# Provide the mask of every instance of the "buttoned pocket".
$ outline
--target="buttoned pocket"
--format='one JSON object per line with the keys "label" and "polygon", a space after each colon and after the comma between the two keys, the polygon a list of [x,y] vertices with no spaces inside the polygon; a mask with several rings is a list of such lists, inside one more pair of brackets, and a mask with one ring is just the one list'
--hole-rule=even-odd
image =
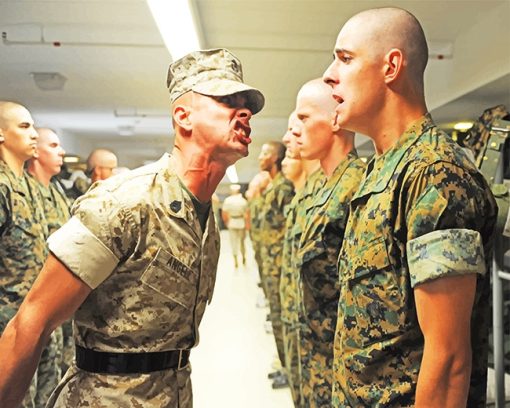
{"label": "buttoned pocket", "polygon": [[382,237],[374,240],[360,249],[352,259],[348,261],[350,267],[342,273],[344,282],[348,288],[345,294],[347,302],[353,306],[350,310],[348,318],[354,319],[356,323],[352,334],[356,343],[366,347],[372,344],[382,342],[394,337],[403,330],[405,322],[405,296],[402,291],[402,284],[391,263],[384,238]]}
{"label": "buttoned pocket", "polygon": [[165,250],[160,248],[154,258],[141,276],[141,280],[143,283],[157,292],[161,295],[166,297],[186,308],[192,310],[196,302],[197,292],[198,277],[191,268],[182,262],[170,253]]}

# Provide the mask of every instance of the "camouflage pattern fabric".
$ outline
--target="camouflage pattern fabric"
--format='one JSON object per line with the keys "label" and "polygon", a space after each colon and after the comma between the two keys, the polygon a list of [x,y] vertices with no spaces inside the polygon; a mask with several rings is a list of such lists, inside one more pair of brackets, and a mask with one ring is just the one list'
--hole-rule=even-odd
{"label": "camouflage pattern fabric", "polygon": [[333,407],[410,407],[414,405],[415,391],[423,353],[424,339],[417,320],[413,287],[436,277],[467,273],[477,273],[477,286],[471,322],[473,357],[468,407],[485,407],[488,327],[490,323],[489,304],[489,266],[493,242],[493,231],[497,210],[494,199],[486,182],[461,148],[435,126],[430,116],[426,115],[411,125],[390,150],[370,162],[364,179],[351,203],[350,214],[339,259],[340,291],[337,327],[335,332]]}
{"label": "camouflage pattern fabric", "polygon": [[480,167],[489,139],[491,127],[493,122],[498,119],[502,119],[509,116],[510,114],[504,105],[500,105],[486,109],[473,125],[469,132],[468,136],[463,140],[462,145],[472,150],[478,167]]}
{"label": "camouflage pattern fabric", "polygon": [[262,215],[262,210],[264,202],[263,194],[252,199],[248,202],[250,217],[250,228],[249,233],[254,253],[254,255],[258,268],[260,280],[264,294],[267,298],[267,293],[266,293],[262,267],[263,267],[261,250],[262,251],[261,231]]}
{"label": "camouflage pattern fabric", "polygon": [[187,92],[192,91],[201,94],[211,96],[225,96],[243,92],[247,98],[247,106],[254,115],[264,107],[264,97],[260,91],[243,83],[243,76],[241,63],[239,59],[226,49],[219,48],[192,52],[173,62],[169,67],[167,79],[171,103]]}
{"label": "camouflage pattern fabric", "polygon": [[282,264],[280,284],[281,317],[286,369],[294,405],[297,408],[302,407],[301,388],[301,373],[299,353],[299,333],[298,329],[299,321],[300,300],[301,296],[298,270],[295,264],[297,248],[305,220],[304,209],[307,201],[311,199],[322,186],[325,177],[320,169],[309,176],[303,188],[296,193],[291,202],[286,208],[286,223],[284,243],[282,257]]}
{"label": "camouflage pattern fabric", "polygon": [[[63,327],[59,327],[52,333],[49,343],[43,350],[37,371],[37,384],[36,407],[45,407],[46,404],[51,394],[56,387],[62,376],[62,368],[64,365],[69,366],[73,358],[74,348],[70,334],[72,335],[71,321],[65,323],[68,336],[64,339]],[[69,205],[67,199],[57,188],[54,184],[50,183],[48,187],[45,186],[32,176],[29,176],[29,181],[34,190],[38,191],[40,199],[36,201],[42,206],[48,227],[48,234],[52,233],[62,226],[70,217]],[[64,364],[64,344],[66,351],[67,364]]]}
{"label": "camouflage pattern fabric", "polygon": [[343,238],[349,212],[349,204],[360,183],[366,166],[353,150],[338,166],[324,185],[305,206],[306,220],[300,239],[296,258],[302,285],[302,312],[300,316],[302,327],[299,335],[301,352],[301,366],[303,378],[303,407],[314,407],[331,408],[332,371],[333,363],[333,343],[336,326],[339,293],[337,261]]}
{"label": "camouflage pattern fabric", "polygon": [[261,252],[263,263],[263,276],[265,280],[267,294],[270,310],[270,318],[272,323],[278,354],[283,367],[285,363],[285,356],[283,342],[281,315],[280,292],[280,281],[282,261],[282,257],[285,229],[285,208],[291,201],[294,195],[294,189],[292,183],[286,179],[280,171],[273,179],[271,183],[264,193],[264,205],[262,210],[261,239],[263,243]]}
{"label": "camouflage pattern fabric", "polygon": [[[30,177],[26,173],[21,177],[17,177],[4,162],[0,159],[0,235],[1,239],[0,252],[0,333],[3,331],[8,322],[15,314],[42,267],[47,254],[47,248],[45,240],[47,236],[47,226],[39,199],[38,192],[30,182]],[[37,375],[35,375],[21,407],[34,408],[37,394]]]}
{"label": "camouflage pattern fabric", "polygon": [[[74,315],[74,330],[75,342],[84,348],[110,352],[149,352],[190,349],[198,344],[198,328],[207,304],[212,298],[219,252],[219,235],[211,207],[206,228],[203,234],[190,197],[180,185],[171,156],[165,154],[158,162],[114,177],[92,186],[85,196],[80,197],[73,207],[71,220],[49,238],[50,250],[74,273],[94,289]],[[113,375],[89,373],[80,369],[73,363],[49,401],[48,407],[123,407],[192,408],[192,397],[189,365],[181,370],[171,369],[144,374]],[[83,250],[84,245],[95,251]]]}

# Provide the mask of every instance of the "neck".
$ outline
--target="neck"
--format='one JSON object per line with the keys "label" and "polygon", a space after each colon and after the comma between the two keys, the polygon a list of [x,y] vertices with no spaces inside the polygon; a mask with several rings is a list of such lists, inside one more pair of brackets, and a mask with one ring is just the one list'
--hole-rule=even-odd
{"label": "neck", "polygon": [[303,170],[299,176],[295,179],[290,181],[293,183],[294,187],[295,190],[297,191],[301,190],[304,186],[306,182],[307,178],[307,173]]}
{"label": "neck", "polygon": [[48,187],[49,186],[52,175],[47,173],[41,166],[36,163],[38,162],[30,161],[29,165],[27,169],[28,173],[30,174],[42,184],[46,187]]}
{"label": "neck", "polygon": [[320,166],[320,161],[318,160],[303,160],[303,167],[307,177],[319,170]]}
{"label": "neck", "polygon": [[330,178],[340,163],[346,158],[349,153],[353,148],[353,142],[351,138],[347,139],[347,138],[341,135],[335,135],[333,143],[326,156],[320,160],[320,165],[324,172],[327,178]]}
{"label": "neck", "polygon": [[9,168],[17,177],[21,177],[23,174],[23,168],[25,160],[19,158],[14,156],[10,152],[3,149],[0,149],[0,160],[2,160],[6,163]]}
{"label": "neck", "polygon": [[373,140],[375,148],[377,154],[383,154],[392,147],[404,132],[408,129],[411,124],[423,116],[427,113],[427,108],[424,102],[420,100],[415,103],[411,103],[403,98],[394,97],[393,100],[388,102],[376,117],[370,120],[370,128],[365,132],[360,130],[360,132],[366,134]]}
{"label": "neck", "polygon": [[273,167],[269,170],[269,172],[271,179],[274,179],[276,176],[280,171],[275,164],[275,165],[271,166]]}
{"label": "neck", "polygon": [[211,160],[211,157],[199,149],[188,148],[186,151],[176,145],[172,152],[175,162],[176,171],[178,176],[191,193],[199,200],[203,202],[209,202],[218,185],[224,176],[228,165]]}

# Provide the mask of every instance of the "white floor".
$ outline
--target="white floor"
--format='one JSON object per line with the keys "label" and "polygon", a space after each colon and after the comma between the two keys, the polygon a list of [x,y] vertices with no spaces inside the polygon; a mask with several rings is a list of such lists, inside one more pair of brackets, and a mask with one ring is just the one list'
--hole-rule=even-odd
{"label": "white floor", "polygon": [[276,354],[276,349],[273,336],[266,333],[264,329],[265,320],[268,309],[255,307],[261,292],[257,285],[257,272],[249,240],[247,240],[248,257],[246,267],[235,270],[231,253],[227,232],[222,230],[222,246],[213,301],[207,308],[200,327],[200,344],[191,352],[192,376],[195,408],[293,408],[289,387],[274,391],[267,377]]}

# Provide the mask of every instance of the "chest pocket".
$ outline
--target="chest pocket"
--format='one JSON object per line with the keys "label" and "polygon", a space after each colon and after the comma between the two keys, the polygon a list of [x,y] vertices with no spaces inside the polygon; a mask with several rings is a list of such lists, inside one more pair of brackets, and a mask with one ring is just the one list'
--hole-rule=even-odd
{"label": "chest pocket", "polygon": [[157,292],[161,295],[190,310],[194,308],[197,296],[198,276],[193,270],[164,249],[160,248],[156,255],[142,275],[141,280],[143,283]]}
{"label": "chest pocket", "polygon": [[47,231],[38,211],[34,213],[35,209],[28,205],[26,200],[22,194],[14,192],[12,199],[12,224],[10,230],[10,236],[16,241],[14,245],[18,247],[25,245],[29,246],[29,241],[35,238],[40,239],[45,239],[47,235]]}
{"label": "chest pocket", "polygon": [[341,265],[348,265],[340,271],[344,289],[343,295],[346,303],[346,318],[354,320],[356,324],[352,326],[355,333],[351,333],[354,341],[364,347],[390,339],[402,332],[405,322],[405,294],[401,291],[404,286],[391,263],[383,236],[374,240],[359,250],[348,261],[342,260]]}

